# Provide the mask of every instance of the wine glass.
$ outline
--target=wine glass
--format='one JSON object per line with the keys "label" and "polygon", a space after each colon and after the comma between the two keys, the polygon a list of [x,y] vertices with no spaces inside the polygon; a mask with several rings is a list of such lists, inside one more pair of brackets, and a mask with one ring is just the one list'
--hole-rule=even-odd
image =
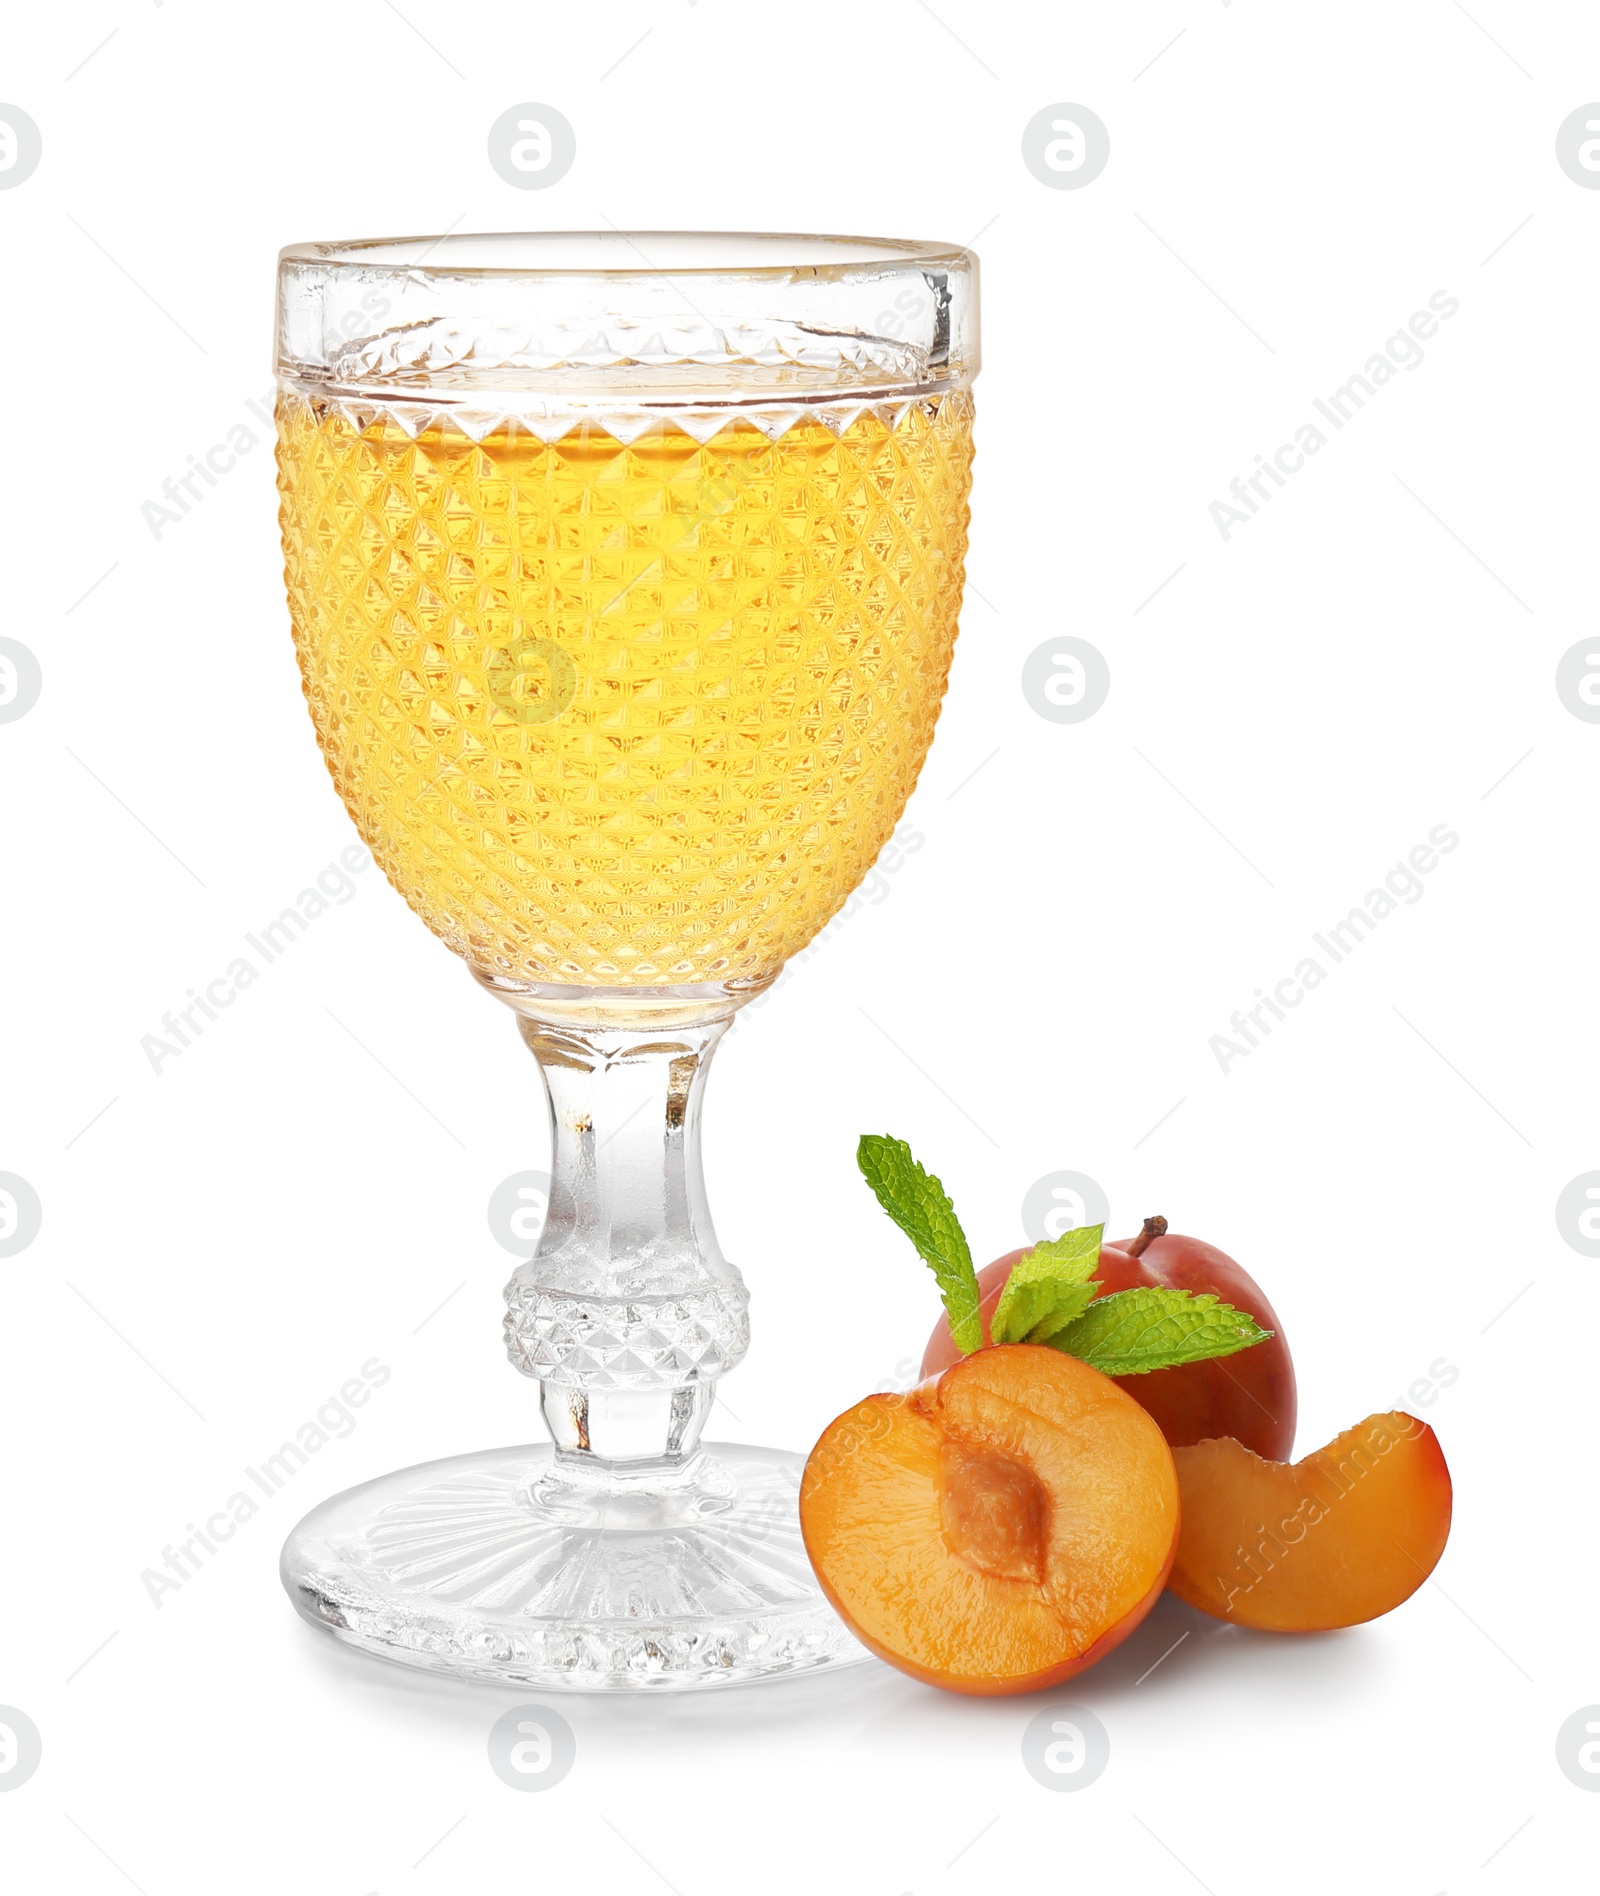
{"label": "wine glass", "polygon": [[548,1089],[553,1156],[548,1211],[535,1252],[506,1287],[509,1358],[537,1383],[548,1444],[474,1453],[385,1476],[322,1504],[298,1525],[283,1551],[284,1583],[304,1616],[364,1650],[459,1676],[592,1690],[726,1684],[864,1657],[824,1602],[806,1559],[796,1516],[800,1455],[700,1441],[716,1387],[748,1347],[747,1292],[716,1241],[701,1177],[698,1115],[709,1057],[734,1016],[839,909],[891,835],[922,766],[946,685],[962,584],[977,347],[976,259],[946,244],[811,236],[602,233],[490,235],[295,245],[280,256],[277,358],[281,516],[290,610],[306,696],[326,763],[356,825],[394,887],[516,1018]]}

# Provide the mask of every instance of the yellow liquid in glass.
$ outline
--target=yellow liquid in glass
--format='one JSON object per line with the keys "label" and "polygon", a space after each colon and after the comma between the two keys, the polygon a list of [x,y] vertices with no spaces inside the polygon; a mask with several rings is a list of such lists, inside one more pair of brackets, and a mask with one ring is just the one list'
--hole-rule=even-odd
{"label": "yellow liquid in glass", "polygon": [[333,406],[295,393],[279,398],[279,477],[288,590],[305,692],[334,783],[388,878],[429,926],[476,968],[537,983],[624,987],[755,980],[771,974],[835,914],[888,838],[918,777],[945,689],[961,591],[971,451],[971,395],[959,391],[916,404],[894,425],[864,413],[839,434],[807,417],[777,439],[738,421],[704,445],[670,427],[625,444],[592,425],[549,446],[524,430],[499,428],[478,441],[433,425],[415,440],[389,418],[360,427]]}

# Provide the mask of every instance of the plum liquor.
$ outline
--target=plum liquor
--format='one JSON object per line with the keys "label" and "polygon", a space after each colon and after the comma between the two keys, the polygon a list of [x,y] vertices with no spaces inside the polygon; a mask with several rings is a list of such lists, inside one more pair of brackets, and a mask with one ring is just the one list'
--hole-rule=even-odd
{"label": "plum liquor", "polygon": [[330,771],[366,843],[409,904],[457,952],[486,972],[533,981],[614,986],[757,979],[772,974],[835,914],[885,844],[919,772],[946,685],[961,587],[971,443],[971,395],[961,390],[915,403],[891,423],[869,412],[840,429],[803,417],[776,438],[737,420],[703,443],[670,424],[624,443],[593,422],[552,443],[511,425],[474,440],[444,425],[413,435],[382,415],[360,427],[334,404],[287,392],[279,403],[282,515],[293,623],[306,693]]}

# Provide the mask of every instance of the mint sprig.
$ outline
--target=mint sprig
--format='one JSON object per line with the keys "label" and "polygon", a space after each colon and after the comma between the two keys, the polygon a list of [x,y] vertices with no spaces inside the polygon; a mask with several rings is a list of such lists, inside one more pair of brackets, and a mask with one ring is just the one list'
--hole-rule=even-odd
{"label": "mint sprig", "polygon": [[1055,1239],[1038,1244],[1015,1263],[991,1319],[990,1332],[993,1343],[1047,1342],[1084,1312],[1101,1287],[1090,1279],[1098,1263],[1103,1233],[1103,1225],[1076,1228]]}
{"label": "mint sprig", "polygon": [[906,1142],[888,1136],[862,1135],[858,1143],[857,1164],[884,1210],[906,1235],[935,1275],[956,1345],[966,1355],[983,1346],[976,1274],[965,1235],[942,1183],[914,1159]]}
{"label": "mint sprig", "polygon": [[1112,1376],[1123,1376],[1230,1355],[1268,1339],[1272,1333],[1260,1327],[1253,1318],[1210,1293],[1194,1293],[1164,1286],[1144,1286],[1099,1297],[1077,1318],[1048,1339],[1050,1343]]}
{"label": "mint sprig", "polygon": [[[1036,1245],[1016,1262],[994,1310],[989,1331],[994,1344],[1027,1342],[1056,1348],[1112,1376],[1126,1376],[1231,1355],[1269,1339],[1274,1334],[1216,1296],[1156,1285],[1103,1295],[1092,1275],[1100,1256],[1104,1226],[1089,1226]],[[878,1200],[935,1274],[956,1346],[965,1356],[984,1346],[977,1277],[966,1238],[942,1182],[918,1164],[905,1141],[882,1135],[861,1135],[856,1162]],[[1147,1233],[1166,1229],[1161,1221],[1147,1221]]]}

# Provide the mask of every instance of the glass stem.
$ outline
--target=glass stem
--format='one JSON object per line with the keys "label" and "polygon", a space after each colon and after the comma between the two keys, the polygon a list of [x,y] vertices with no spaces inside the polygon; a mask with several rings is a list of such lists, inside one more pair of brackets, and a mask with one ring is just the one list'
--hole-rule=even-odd
{"label": "glass stem", "polygon": [[548,1096],[553,1156],[549,1210],[537,1249],[506,1286],[505,1338],[512,1363],[540,1381],[542,1414],[557,1448],[557,1475],[574,1482],[661,1484],[689,1471],[719,1377],[740,1362],[748,1345],[747,1295],[742,1280],[720,1251],[706,1201],[699,1147],[700,1102],[710,1057],[731,1019],[731,1008],[717,1017],[667,1025],[601,1025],[519,1016],[523,1038],[536,1057]]}

